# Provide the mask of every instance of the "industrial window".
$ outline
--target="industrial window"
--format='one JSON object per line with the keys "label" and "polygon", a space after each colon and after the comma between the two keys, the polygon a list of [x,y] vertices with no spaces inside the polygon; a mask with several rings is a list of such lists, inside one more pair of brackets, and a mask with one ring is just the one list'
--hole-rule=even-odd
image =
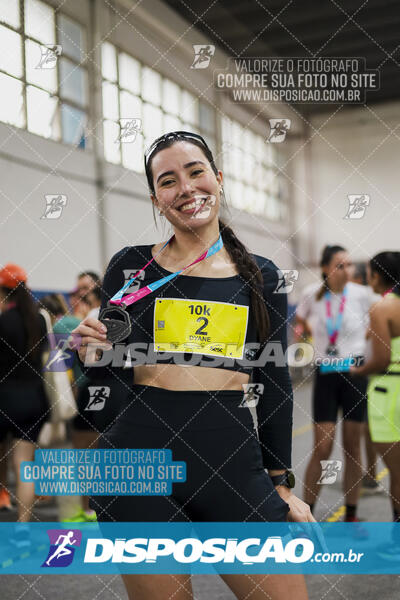
{"label": "industrial window", "polygon": [[215,111],[211,106],[174,82],[109,43],[105,41],[102,45],[102,82],[104,151],[106,160],[143,173],[143,151],[158,137],[166,132],[181,129],[200,133],[206,137],[211,149],[215,151]]}
{"label": "industrial window", "polygon": [[87,124],[87,72],[85,64],[85,30],[79,23],[59,12],[40,0],[9,0],[0,3],[0,79],[3,101],[0,105],[0,120],[21,128],[25,128],[38,135],[84,148],[87,144],[86,132]]}
{"label": "industrial window", "polygon": [[278,158],[276,148],[271,144],[266,142],[266,138],[243,126],[238,122],[225,116],[222,120],[221,126],[222,144],[222,154],[225,182],[229,203],[236,208],[255,214],[264,216],[273,221],[280,221],[286,217],[287,211],[286,186],[277,164]]}

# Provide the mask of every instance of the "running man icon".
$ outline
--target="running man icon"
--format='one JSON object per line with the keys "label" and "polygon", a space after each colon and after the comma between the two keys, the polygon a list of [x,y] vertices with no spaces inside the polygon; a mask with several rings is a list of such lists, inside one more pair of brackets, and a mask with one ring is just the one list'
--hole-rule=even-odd
{"label": "running man icon", "polygon": [[50,539],[50,548],[46,559],[42,566],[43,567],[65,567],[71,564],[74,556],[75,548],[67,547],[75,545],[75,547],[80,546],[82,536],[82,532],[79,530],[60,530],[48,530],[48,534]]}
{"label": "running man icon", "polygon": [[105,404],[105,401],[109,398],[110,394],[110,386],[91,386],[87,389],[89,389],[90,398],[85,410],[102,410]]}
{"label": "running man icon", "polygon": [[194,44],[193,47],[195,55],[193,62],[190,68],[197,69],[203,69],[208,67],[211,59],[215,52],[215,45],[198,45]]}
{"label": "running man icon", "polygon": [[271,130],[267,140],[266,141],[270,143],[280,143],[284,141],[289,130],[291,125],[291,120],[282,118],[283,119],[269,119],[269,122]]}
{"label": "running man icon", "polygon": [[[74,534],[71,530],[65,535],[60,535],[56,541],[56,545],[59,544],[56,549],[54,553],[50,556],[46,562],[47,565],[50,566],[50,562],[56,557],[60,558],[65,555],[72,554],[72,550],[66,547],[68,544],[72,545],[77,541],[72,538]],[[61,538],[64,540],[60,543]]]}

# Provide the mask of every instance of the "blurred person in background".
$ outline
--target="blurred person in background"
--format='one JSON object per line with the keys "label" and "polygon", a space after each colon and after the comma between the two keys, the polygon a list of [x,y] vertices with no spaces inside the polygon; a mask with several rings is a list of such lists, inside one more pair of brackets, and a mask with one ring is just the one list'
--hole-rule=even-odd
{"label": "blurred person in background", "polygon": [[89,310],[88,316],[95,318],[97,318],[100,310],[101,300],[101,287],[97,286],[90,291],[85,297],[90,307],[90,312]]}
{"label": "blurred person in background", "polygon": [[[12,510],[12,506],[9,492],[8,491],[7,479],[8,463],[8,456],[10,452],[10,437],[8,434],[1,443],[0,441],[0,458],[1,456],[0,465],[0,511]],[[2,311],[2,309],[0,305],[0,315]]]}
{"label": "blurred person in background", "polygon": [[52,293],[44,296],[38,301],[38,304],[43,306],[48,312],[50,316],[52,323],[53,324],[69,312],[68,305],[62,293]]}
{"label": "blurred person in background", "polygon": [[[89,381],[83,373],[78,361],[74,360],[72,371],[72,385],[78,409],[78,414],[72,421],[72,443],[74,448],[93,448],[97,437],[96,430],[93,430],[93,413],[85,413],[85,409],[88,403],[88,389]],[[69,314],[64,298],[59,294],[49,294],[41,299],[40,304],[51,314],[54,334],[67,337],[80,323],[81,319],[76,315],[80,313]],[[78,281],[82,281],[81,291],[83,295],[79,298],[79,304],[86,317],[95,302],[96,294],[92,291],[98,287],[93,288],[89,283],[89,276],[85,274],[78,277]],[[80,497],[80,503],[74,514],[63,520],[79,522],[95,520],[95,512],[89,508],[89,497]],[[92,300],[89,299],[92,294]]]}
{"label": "blurred person in background", "polygon": [[[63,295],[58,293],[53,293],[42,297],[38,303],[38,306],[45,309],[49,314],[52,323],[53,333],[57,335],[70,334],[73,329],[80,323],[80,319],[69,313],[68,306]],[[83,376],[82,371],[76,361],[74,361],[73,369],[68,369],[68,372],[75,397],[77,396],[77,385]]]}
{"label": "blurred person in background", "polygon": [[[390,473],[390,492],[394,523],[400,523],[400,282],[400,252],[385,251],[375,255],[370,261],[368,267],[368,281],[374,292],[382,297],[370,308],[369,345],[366,362],[360,366],[353,366],[350,371],[353,377],[369,375],[368,394],[368,420],[372,440]],[[386,556],[399,559],[400,555],[400,532],[394,527],[393,534],[393,545],[386,544],[383,550]]]}
{"label": "blurred person in background", "polygon": [[[365,445],[365,449],[367,464],[367,469],[362,481],[362,491],[364,495],[370,495],[384,492],[384,488],[377,482],[376,477],[377,459],[378,455],[371,438],[368,423],[368,412],[366,409],[364,429],[363,433]],[[367,276],[367,264],[363,262],[354,263],[354,272],[351,281],[360,285],[366,286],[368,285]],[[375,296],[375,302],[379,299],[378,295]],[[369,286],[367,290],[371,290],[371,294],[373,294],[372,290]]]}
{"label": "blurred person in background", "polygon": [[[312,331],[315,354],[318,359],[330,361],[334,358],[342,360],[352,356],[361,362],[365,349],[365,338],[369,308],[371,304],[371,296],[366,287],[350,282],[353,271],[353,265],[347,251],[339,245],[328,245],[323,250],[320,264],[323,283],[312,284],[305,289],[298,305],[296,315],[297,323],[306,331]],[[367,378],[360,376],[351,377],[348,372],[325,372],[317,365],[315,372],[313,389],[312,414],[314,426],[314,449],[305,474],[304,498],[313,511],[320,490],[321,462],[329,459],[332,451],[339,409],[342,410],[342,433],[345,468],[344,473],[344,491],[346,510],[345,521],[358,521],[356,513],[362,474],[360,441],[365,418]]]}
{"label": "blurred person in background", "polygon": [[86,308],[80,297],[79,297],[76,289],[75,289],[68,293],[68,298],[71,309],[71,314],[80,321],[86,316]]}
{"label": "blurred person in background", "polygon": [[[82,383],[79,387],[79,394],[77,400],[79,413],[73,421],[73,439],[74,447],[92,449],[96,447],[99,437],[110,428],[123,408],[128,395],[130,379],[130,369],[126,370],[126,380],[115,378],[105,368],[101,375],[89,379],[83,376]],[[98,318],[101,302],[101,281],[99,284],[92,288],[80,299],[87,307],[87,317]],[[76,522],[96,520],[96,513],[89,508],[89,497],[82,497],[82,506],[78,509],[76,514],[64,520]]]}
{"label": "blurred person in background", "polygon": [[357,262],[359,263],[354,263],[354,267],[353,274],[351,278],[351,281],[360,285],[364,285],[364,286],[368,285],[367,282],[367,268],[366,263],[362,262]]}
{"label": "blurred person in background", "polygon": [[12,510],[12,506],[9,492],[8,491],[7,479],[8,463],[8,457],[10,450],[10,444],[9,435],[6,435],[4,439],[0,443],[0,511]]}
{"label": "blurred person in background", "polygon": [[12,443],[12,453],[16,484],[16,496],[19,526],[15,530],[15,536],[12,541],[19,546],[30,545],[29,528],[23,523],[30,520],[35,499],[34,482],[21,482],[20,477],[20,466],[23,461],[33,461],[35,448],[40,430],[49,411],[42,378],[42,355],[47,346],[46,325],[43,317],[40,313],[27,285],[27,275],[24,269],[17,265],[9,263],[0,270],[0,399],[0,443],[10,431],[14,439]]}
{"label": "blurred person in background", "polygon": [[101,287],[101,279],[98,274],[92,271],[81,272],[78,276],[77,287],[79,296],[81,297],[85,296],[96,287]]}
{"label": "blurred person in background", "polygon": [[94,288],[99,287],[101,283],[100,278],[94,271],[85,271],[78,275],[76,288],[69,294],[69,299],[72,313],[81,320],[86,317],[90,309],[87,302],[84,299]]}

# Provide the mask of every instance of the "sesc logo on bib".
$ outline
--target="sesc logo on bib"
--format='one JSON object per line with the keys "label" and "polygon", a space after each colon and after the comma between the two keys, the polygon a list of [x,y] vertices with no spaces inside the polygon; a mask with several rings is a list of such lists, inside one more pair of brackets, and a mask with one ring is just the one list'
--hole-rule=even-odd
{"label": "sesc logo on bib", "polygon": [[248,320],[248,306],[212,301],[187,300],[171,298],[164,298],[156,297],[154,308],[153,330],[154,348],[156,352],[165,352],[172,351],[178,353],[194,352],[211,356],[224,356],[237,359],[242,359],[246,337]]}

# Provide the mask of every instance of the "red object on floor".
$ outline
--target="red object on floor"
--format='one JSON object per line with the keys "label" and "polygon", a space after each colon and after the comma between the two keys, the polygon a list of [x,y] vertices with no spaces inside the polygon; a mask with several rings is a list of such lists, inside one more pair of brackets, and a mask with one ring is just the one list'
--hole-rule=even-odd
{"label": "red object on floor", "polygon": [[8,492],[4,487],[0,491],[0,509],[12,510],[12,504],[11,506],[10,496]]}

